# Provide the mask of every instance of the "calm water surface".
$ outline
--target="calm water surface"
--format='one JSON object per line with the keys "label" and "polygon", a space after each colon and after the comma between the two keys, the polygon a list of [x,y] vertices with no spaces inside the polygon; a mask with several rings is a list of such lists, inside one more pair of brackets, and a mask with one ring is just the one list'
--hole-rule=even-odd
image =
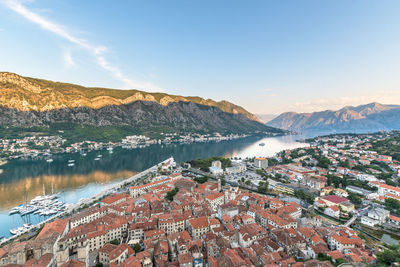
{"label": "calm water surface", "polygon": [[[35,215],[30,215],[22,217],[18,214],[8,215],[9,209],[25,202],[26,200],[42,194],[44,185],[46,193],[51,193],[52,189],[60,194],[60,199],[66,203],[75,203],[80,199],[94,195],[105,187],[129,177],[154,165],[169,157],[173,156],[178,163],[198,158],[203,158],[212,156],[239,157],[272,156],[281,150],[307,146],[307,144],[296,142],[297,136],[281,136],[283,137],[263,138],[250,137],[238,140],[226,141],[215,143],[174,144],[168,145],[152,145],[146,148],[130,149],[116,148],[111,155],[107,150],[90,152],[85,156],[78,153],[72,154],[53,155],[53,162],[49,163],[44,159],[26,160],[14,160],[1,167],[3,172],[0,176],[0,236],[9,236],[9,229],[19,226],[26,222],[37,223],[45,218]],[[68,166],[68,160],[75,160],[75,166]],[[102,156],[101,160],[94,160],[100,153]],[[265,146],[260,146],[259,143],[265,143]]]}

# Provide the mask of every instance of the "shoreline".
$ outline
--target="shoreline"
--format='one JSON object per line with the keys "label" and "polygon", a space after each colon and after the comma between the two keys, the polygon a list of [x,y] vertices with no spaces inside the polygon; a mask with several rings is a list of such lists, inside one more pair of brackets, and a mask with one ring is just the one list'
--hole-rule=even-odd
{"label": "shoreline", "polygon": [[134,146],[129,146],[121,144],[114,144],[104,143],[100,146],[95,148],[90,148],[76,149],[68,151],[64,150],[64,151],[53,152],[43,151],[38,151],[33,154],[28,153],[26,156],[24,153],[3,158],[5,160],[4,167],[5,167],[13,161],[18,160],[45,160],[52,155],[56,156],[61,155],[69,155],[87,153],[106,150],[110,148],[113,149],[119,148],[126,149],[141,149],[156,145],[183,145],[187,144],[210,143],[217,143],[225,141],[232,141],[242,139],[258,137],[265,138],[270,138],[288,136],[294,135],[289,133],[283,134],[278,134],[274,135],[262,134],[263,135],[256,134],[236,136],[230,136],[228,137],[224,136],[219,139],[195,140],[187,141],[183,142],[177,141],[163,142],[149,143],[144,143],[138,144]]}

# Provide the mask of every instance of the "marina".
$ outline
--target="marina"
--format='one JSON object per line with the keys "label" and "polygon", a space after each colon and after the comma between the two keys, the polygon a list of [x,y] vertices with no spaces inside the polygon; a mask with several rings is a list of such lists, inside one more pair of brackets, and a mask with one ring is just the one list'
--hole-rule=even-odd
{"label": "marina", "polygon": [[[21,217],[26,216],[30,214],[36,214],[40,216],[48,216],[56,214],[62,212],[69,206],[58,199],[58,195],[53,193],[53,184],[52,187],[52,194],[46,196],[45,188],[43,184],[43,195],[39,195],[32,199],[29,203],[25,204],[21,204],[13,208],[9,211],[9,215],[19,214]],[[24,223],[22,227],[17,227],[9,230],[12,235],[17,235],[30,230],[33,226],[29,223]]]}
{"label": "marina", "polygon": [[[117,191],[117,189],[133,183],[137,180],[157,171],[158,168],[164,164],[174,164],[175,162],[173,156],[145,170],[140,173],[111,185],[106,186],[103,190],[89,197],[85,198],[81,198],[77,203],[66,206],[58,200],[56,195],[45,195],[45,191],[43,196],[35,197],[31,202],[34,200],[34,203],[55,203],[45,209],[50,210],[52,209],[56,212],[44,215],[52,215],[56,213],[58,214],[50,217],[45,220],[40,222],[35,225],[28,223],[24,223],[23,226],[15,228],[9,230],[13,236],[6,238],[0,239],[0,245],[13,239],[32,230],[40,228],[41,226],[58,217],[63,216],[78,208],[89,204],[97,201],[109,194]],[[58,206],[62,206],[66,208],[56,210],[53,205]]]}

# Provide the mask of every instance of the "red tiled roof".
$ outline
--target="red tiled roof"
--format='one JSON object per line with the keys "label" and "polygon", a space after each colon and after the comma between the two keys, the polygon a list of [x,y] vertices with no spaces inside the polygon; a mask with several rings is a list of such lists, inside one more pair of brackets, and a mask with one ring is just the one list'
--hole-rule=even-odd
{"label": "red tiled roof", "polygon": [[38,259],[40,260],[35,260],[37,259],[33,258],[27,261],[24,265],[24,267],[45,267],[49,266],[49,264],[53,258],[55,256],[51,253],[47,253],[43,255]]}
{"label": "red tiled roof", "polygon": [[61,267],[85,267],[85,263],[83,262],[71,259],[71,260],[68,261],[58,266]]}
{"label": "red tiled roof", "polygon": [[206,216],[202,216],[204,217],[194,218],[189,220],[189,223],[194,229],[205,228],[209,226],[208,219]]}
{"label": "red tiled roof", "polygon": [[333,250],[335,251],[331,251],[327,253],[329,257],[330,255],[330,257],[335,260],[339,259],[343,259],[345,258],[344,254],[337,250]]}
{"label": "red tiled roof", "polygon": [[386,184],[381,183],[379,186],[386,189],[392,190],[398,192],[400,192],[400,188],[398,187],[391,186]]}
{"label": "red tiled roof", "polygon": [[338,204],[348,201],[348,199],[346,199],[346,198],[334,195],[327,195],[329,196],[324,196],[323,199],[334,203]]}
{"label": "red tiled roof", "polygon": [[107,254],[110,254],[113,250],[117,248],[117,245],[112,244],[109,243],[105,244],[101,249],[100,247],[99,252]]}
{"label": "red tiled roof", "polygon": [[129,257],[125,262],[124,262],[120,264],[120,267],[142,267],[140,260],[136,257],[134,256]]}
{"label": "red tiled roof", "polygon": [[100,202],[108,204],[111,204],[119,200],[128,198],[130,196],[126,194],[114,194],[112,195],[111,195],[107,197],[100,201]]}
{"label": "red tiled roof", "polygon": [[67,219],[59,219],[52,222],[46,224],[36,238],[37,239],[44,238],[49,236],[55,232],[60,233],[58,234],[62,235],[69,222],[69,220]]}
{"label": "red tiled roof", "polygon": [[329,208],[335,212],[336,212],[341,210],[335,205],[328,207]]}
{"label": "red tiled roof", "polygon": [[311,238],[312,242],[316,244],[320,242],[323,243],[325,243],[325,241],[317,234],[315,235]]}
{"label": "red tiled roof", "polygon": [[110,260],[113,260],[118,257],[127,250],[128,250],[128,255],[133,253],[133,250],[128,244],[124,243],[119,245],[113,250],[112,250],[110,254],[109,253]]}
{"label": "red tiled roof", "polygon": [[394,220],[395,221],[400,222],[400,217],[395,217],[397,216],[390,215],[389,218],[390,220]]}
{"label": "red tiled roof", "polygon": [[87,234],[86,237],[88,239],[103,235],[105,235],[108,233],[104,230],[100,231],[98,231],[92,232]]}
{"label": "red tiled roof", "polygon": [[207,200],[212,201],[218,198],[223,197],[224,197],[224,193],[222,192],[217,192],[219,193],[214,193],[207,196],[206,197]]}
{"label": "red tiled roof", "polygon": [[165,235],[165,230],[163,229],[156,229],[154,230],[150,230],[145,232],[145,237],[146,239],[151,238],[155,236],[161,235]]}
{"label": "red tiled roof", "polygon": [[193,256],[192,258],[191,254],[187,253],[183,254],[179,254],[178,258],[179,262],[179,264],[183,264],[192,262],[193,260]]}

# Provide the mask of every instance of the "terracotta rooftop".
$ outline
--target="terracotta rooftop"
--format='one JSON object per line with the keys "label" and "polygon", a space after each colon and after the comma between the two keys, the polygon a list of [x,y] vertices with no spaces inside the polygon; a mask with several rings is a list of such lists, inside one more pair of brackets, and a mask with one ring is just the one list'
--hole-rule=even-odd
{"label": "terracotta rooftop", "polygon": [[187,263],[189,263],[193,261],[193,258],[191,254],[187,253],[183,254],[179,254],[178,258],[179,264],[182,264],[180,265]]}
{"label": "terracotta rooftop", "polygon": [[46,224],[36,238],[36,239],[45,238],[49,236],[53,233],[55,232],[61,235],[62,235],[69,222],[69,220],[67,219],[59,219],[52,222]]}
{"label": "terracotta rooftop", "polygon": [[53,258],[55,256],[51,253],[47,253],[43,255],[38,259],[40,260],[37,260],[34,258],[31,259],[24,264],[24,267],[45,267],[49,266],[49,264]]}
{"label": "terracotta rooftop", "polygon": [[68,261],[63,264],[59,265],[59,267],[85,267],[85,263],[83,262],[71,259],[71,260]]}
{"label": "terracotta rooftop", "polygon": [[345,258],[344,254],[338,251],[339,250],[333,250],[335,251],[331,251],[327,253],[329,257],[330,256],[332,259],[336,260],[342,258],[340,259],[344,259]]}
{"label": "terracotta rooftop", "polygon": [[214,193],[207,196],[206,197],[207,200],[212,201],[218,198],[224,197],[224,193],[222,192],[217,192],[219,193]]}
{"label": "terracotta rooftop", "polygon": [[109,243],[105,244],[101,249],[100,247],[99,252],[104,253],[109,255],[113,250],[117,248],[117,245],[112,244]]}
{"label": "terracotta rooftop", "polygon": [[142,185],[135,186],[131,186],[130,189],[134,190],[135,189],[147,188],[156,186],[160,184],[169,182],[172,179],[168,178],[166,179],[165,179],[158,181],[153,182]]}
{"label": "terracotta rooftop", "polygon": [[328,200],[326,201],[332,202],[336,204],[340,204],[341,203],[346,202],[349,200],[346,198],[334,195],[327,195],[329,196],[325,196],[321,199]]}
{"label": "terracotta rooftop", "polygon": [[113,194],[109,196],[100,201],[101,202],[107,204],[111,204],[122,199],[127,199],[125,198],[131,197],[127,194]]}
{"label": "terracotta rooftop", "polygon": [[134,256],[129,257],[125,262],[124,262],[120,264],[120,267],[142,267],[140,260],[136,257]]}
{"label": "terracotta rooftop", "polygon": [[204,217],[194,218],[189,220],[189,223],[194,229],[205,228],[209,226],[208,219],[206,216],[202,216]]}
{"label": "terracotta rooftop", "polygon": [[133,254],[133,250],[128,244],[125,243],[118,245],[114,250],[113,249],[109,255],[110,260],[113,260],[118,257],[127,250],[128,251],[128,255]]}

